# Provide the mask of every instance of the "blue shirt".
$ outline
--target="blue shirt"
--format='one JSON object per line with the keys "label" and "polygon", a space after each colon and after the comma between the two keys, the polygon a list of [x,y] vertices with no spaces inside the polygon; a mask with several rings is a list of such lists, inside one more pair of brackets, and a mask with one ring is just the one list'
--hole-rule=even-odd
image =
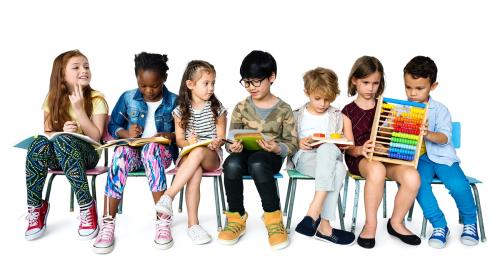
{"label": "blue shirt", "polygon": [[[131,124],[137,124],[144,130],[148,108],[147,103],[145,102],[142,94],[138,88],[136,88],[123,93],[118,100],[111,114],[108,126],[108,132],[115,138],[119,138],[117,132],[122,129],[128,129]],[[157,132],[174,132],[174,128],[175,126],[172,112],[177,105],[177,100],[178,96],[167,89],[166,86],[163,85],[162,102],[155,112],[155,122]],[[177,158],[178,149],[176,144],[171,144],[168,150],[172,153],[174,160]],[[124,114],[129,120],[125,119]]]}
{"label": "blue shirt", "polygon": [[446,144],[438,144],[424,139],[427,154],[430,160],[436,163],[450,166],[454,163],[460,161],[457,155],[451,139],[452,133],[452,125],[451,114],[445,105],[429,97],[428,106],[428,131],[443,133],[448,139]]}

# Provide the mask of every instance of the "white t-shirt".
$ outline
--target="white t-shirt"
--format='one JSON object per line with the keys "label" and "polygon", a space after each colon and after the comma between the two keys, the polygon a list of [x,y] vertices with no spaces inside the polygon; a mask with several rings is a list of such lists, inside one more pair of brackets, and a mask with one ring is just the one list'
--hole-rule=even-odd
{"label": "white t-shirt", "polygon": [[304,109],[304,113],[300,124],[299,139],[314,135],[312,133],[326,133],[328,129],[329,120],[328,116],[329,116],[327,111],[321,115],[314,115],[310,113],[307,109]]}
{"label": "white t-shirt", "polygon": [[155,120],[155,113],[158,108],[161,104],[162,103],[162,99],[158,100],[160,101],[152,102],[146,102],[147,106],[148,106],[148,110],[145,123],[145,126],[141,138],[146,138],[154,136],[157,132]]}

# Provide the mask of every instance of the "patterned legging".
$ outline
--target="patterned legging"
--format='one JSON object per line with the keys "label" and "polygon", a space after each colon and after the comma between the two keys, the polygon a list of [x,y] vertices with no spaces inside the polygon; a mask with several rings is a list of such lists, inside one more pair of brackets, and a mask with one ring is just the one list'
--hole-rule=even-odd
{"label": "patterned legging", "polygon": [[99,160],[99,155],[92,146],[88,143],[69,135],[61,135],[52,140],[42,136],[38,136],[30,146],[27,153],[26,168],[27,202],[29,206],[39,206],[41,203],[43,190],[49,168],[54,169],[63,170],[76,196],[79,205],[84,205],[89,203],[93,200],[90,193],[85,170],[95,167]]}
{"label": "patterned legging", "polygon": [[154,143],[145,144],[142,148],[138,148],[127,146],[122,146],[116,147],[113,157],[111,165],[108,172],[107,183],[105,189],[105,195],[117,199],[121,199],[122,198],[127,178],[129,172],[135,171],[144,168],[147,177],[149,182],[150,190],[153,192],[157,192],[166,190],[167,186],[165,171],[170,165],[172,161],[172,156],[165,145]]}

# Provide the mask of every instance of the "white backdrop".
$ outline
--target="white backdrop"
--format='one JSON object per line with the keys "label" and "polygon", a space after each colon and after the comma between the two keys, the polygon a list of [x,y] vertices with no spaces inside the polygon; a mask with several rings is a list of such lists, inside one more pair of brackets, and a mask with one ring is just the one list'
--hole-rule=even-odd
{"label": "white backdrop", "polygon": [[[500,187],[495,178],[499,147],[496,143],[497,120],[499,48],[498,31],[500,6],[496,1],[266,1],[259,0],[249,1],[45,1],[5,0],[0,3],[0,84],[3,89],[4,126],[1,139],[3,193],[0,197],[2,218],[0,223],[2,235],[0,269],[14,269],[69,265],[73,268],[115,266],[166,267],[183,265],[190,268],[228,263],[233,267],[284,267],[378,265],[392,269],[403,264],[411,268],[431,267],[431,263],[441,266],[471,267],[493,261],[492,251],[498,240],[498,226],[496,190]],[[426,243],[416,248],[407,247],[390,238],[385,229],[385,221],[381,216],[376,248],[370,252],[357,247],[334,247],[314,241],[306,241],[291,235],[292,243],[288,250],[270,253],[263,227],[258,217],[261,213],[255,188],[247,184],[245,203],[250,212],[249,231],[241,243],[232,248],[222,247],[216,243],[194,248],[185,235],[186,214],[177,215],[174,230],[176,245],[167,252],[156,252],[150,245],[153,235],[152,207],[145,182],[140,180],[129,183],[127,212],[119,218],[116,249],[110,256],[95,256],[91,250],[91,242],[76,242],[77,219],[67,213],[67,183],[61,180],[55,182],[47,235],[38,241],[26,242],[23,235],[26,224],[22,215],[25,211],[24,152],[11,146],[21,139],[42,130],[42,116],[41,105],[47,91],[52,62],[59,53],[73,49],[80,49],[89,59],[93,76],[91,86],[105,93],[111,108],[122,91],[136,87],[133,56],[142,51],[168,54],[170,71],[166,86],[177,94],[182,73],[188,60],[203,59],[215,65],[217,72],[216,94],[229,110],[247,94],[238,83],[240,62],[253,48],[270,52],[278,61],[278,75],[271,91],[296,108],[306,101],[302,91],[302,74],[318,65],[333,69],[339,77],[342,94],[333,104],[339,108],[351,101],[346,92],[347,76],[355,59],[363,55],[373,55],[380,59],[385,68],[387,85],[385,97],[404,98],[402,67],[415,55],[428,55],[437,63],[439,87],[432,93],[434,98],[447,105],[455,121],[462,121],[462,147],[459,152],[465,172],[484,181],[480,188],[489,242],[474,248],[463,247],[458,240],[461,228],[457,223],[454,203],[442,188],[437,190],[452,230],[452,239],[444,252],[431,249]],[[200,217],[205,227],[212,229],[211,234],[215,237],[211,181],[204,181]],[[306,211],[314,186],[300,183],[305,190],[297,196],[294,219],[294,226]],[[421,211],[417,208],[414,221],[409,225],[415,232],[419,231]],[[364,218],[362,204],[356,234],[360,231]],[[98,183],[100,209],[104,177]],[[281,186],[282,198],[286,191],[286,179]],[[388,195],[391,199],[396,190],[390,188]],[[348,197],[348,210],[352,205],[352,197]]]}

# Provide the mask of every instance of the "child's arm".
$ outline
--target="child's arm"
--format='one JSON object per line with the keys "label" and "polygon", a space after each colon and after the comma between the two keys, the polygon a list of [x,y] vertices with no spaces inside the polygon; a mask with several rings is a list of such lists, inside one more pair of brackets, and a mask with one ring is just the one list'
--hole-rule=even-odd
{"label": "child's arm", "polygon": [[216,120],[216,137],[207,147],[212,150],[215,150],[221,147],[224,143],[223,139],[225,139],[226,133],[227,114],[225,111],[223,114],[219,116]]}
{"label": "child's arm", "polygon": [[282,140],[279,144],[280,150],[277,154],[281,155],[282,157],[291,156],[297,152],[298,148],[298,138],[296,126],[296,122],[293,115],[291,108],[290,108],[283,114],[282,127],[282,131],[281,136]]}
{"label": "child's arm", "polygon": [[[233,130],[234,129],[244,129],[244,125],[241,118],[241,113],[239,109],[240,103],[238,103],[232,112],[231,119],[229,127],[229,131]],[[243,146],[241,142],[240,141],[236,141],[231,144],[227,143],[226,142],[225,147],[227,152],[231,153],[235,152],[236,153],[242,152],[243,148]]]}
{"label": "child's arm", "polygon": [[116,103],[111,113],[108,125],[108,133],[116,139],[129,138],[127,130],[128,125],[128,121],[125,117],[127,114],[127,109],[125,101],[125,94],[122,94]]}
{"label": "child's arm", "polygon": [[78,122],[84,134],[96,141],[100,141],[104,128],[106,119],[106,115],[102,114],[92,116],[92,120],[90,119],[85,110],[84,105],[85,99],[83,93],[82,86],[79,84],[74,84],[74,91],[68,96],[72,107],[75,113],[77,122]]}
{"label": "child's arm", "polygon": [[423,132],[424,139],[431,142],[438,144],[445,144],[449,142],[451,138],[452,126],[451,115],[446,107],[442,106],[439,110],[435,112],[436,116],[435,122],[435,126],[430,128],[434,131],[430,131],[428,127],[424,127]]}
{"label": "child's arm", "polygon": [[173,116],[174,118],[175,126],[175,130],[176,144],[180,147],[182,148],[189,145],[190,144],[188,140],[186,140],[184,135],[185,133],[185,129],[180,126],[181,120],[181,118],[174,114]]}

